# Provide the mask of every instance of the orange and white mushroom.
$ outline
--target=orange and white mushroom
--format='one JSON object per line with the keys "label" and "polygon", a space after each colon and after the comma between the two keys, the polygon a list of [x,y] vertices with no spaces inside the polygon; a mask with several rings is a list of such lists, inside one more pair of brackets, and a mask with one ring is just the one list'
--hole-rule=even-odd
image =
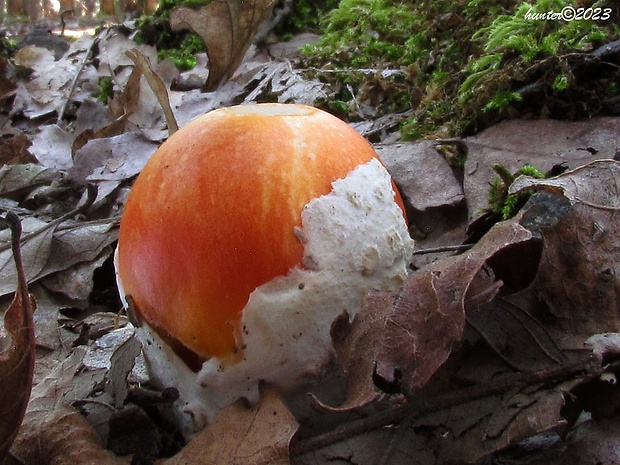
{"label": "orange and white mushroom", "polygon": [[141,325],[138,330],[154,375],[162,384],[178,386],[184,409],[199,428],[221,409],[241,397],[256,402],[260,380],[287,390],[318,376],[331,356],[330,324],[344,311],[354,315],[371,289],[395,289],[405,280],[414,241],[408,235],[403,204],[395,185],[370,144],[347,124],[323,111],[303,105],[261,104],[224,108],[207,113],[176,132],[155,153],[136,180],[124,208],[116,257],[118,288],[125,303],[130,299]]}

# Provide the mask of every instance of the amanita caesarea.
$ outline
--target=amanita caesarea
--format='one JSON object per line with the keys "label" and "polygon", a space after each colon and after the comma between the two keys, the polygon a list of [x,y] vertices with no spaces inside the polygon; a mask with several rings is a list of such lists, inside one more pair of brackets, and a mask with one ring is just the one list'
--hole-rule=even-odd
{"label": "amanita caesarea", "polygon": [[180,408],[198,429],[223,408],[241,397],[256,402],[260,380],[287,391],[319,377],[332,354],[329,326],[345,310],[351,317],[359,310],[367,293],[375,289],[394,290],[405,280],[414,243],[408,234],[402,201],[390,177],[370,144],[346,123],[325,112],[308,106],[289,104],[255,104],[218,109],[192,121],[169,138],[150,159],[133,186],[124,208],[115,260],[119,290],[124,303],[131,302],[140,323],[138,330],[152,373],[164,386],[176,386],[180,392]]}

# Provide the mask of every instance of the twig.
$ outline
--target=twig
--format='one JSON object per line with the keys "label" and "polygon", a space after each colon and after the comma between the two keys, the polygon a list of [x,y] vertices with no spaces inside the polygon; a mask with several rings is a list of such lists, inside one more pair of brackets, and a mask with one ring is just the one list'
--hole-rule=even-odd
{"label": "twig", "polygon": [[[12,249],[14,259],[17,270],[18,286],[18,292],[27,292],[27,281],[24,269],[20,245],[22,233],[22,225],[18,215],[11,211],[8,211],[4,219],[11,229],[11,241],[10,246]],[[27,305],[28,299],[26,296],[22,296],[22,305]],[[32,309],[30,309],[30,313],[32,313]]]}
{"label": "twig", "polygon": [[[423,415],[487,397],[504,393],[516,388],[523,388],[530,385],[556,383],[568,378],[581,375],[586,380],[594,379],[604,373],[599,358],[591,354],[583,360],[566,363],[537,371],[516,373],[503,376],[490,382],[469,387],[445,394],[420,399],[403,406],[397,406],[362,419],[342,424],[338,426],[332,431],[312,437],[295,441],[291,445],[291,456],[299,456],[317,450],[364,433],[382,428],[386,426],[399,424],[406,418],[418,418]],[[605,368],[610,371],[614,369],[611,365]]]}
{"label": "twig", "polygon": [[[93,203],[96,198],[97,192],[96,186],[89,184],[87,187],[87,197],[85,201],[74,209],[63,215],[51,221],[32,231],[21,236],[21,243],[51,228],[55,227],[61,223],[87,210]],[[0,252],[7,250],[12,246],[9,244],[0,244]]]}
{"label": "twig", "polygon": [[463,245],[458,245],[444,246],[432,248],[420,249],[414,251],[412,255],[420,255],[436,253],[443,252],[452,252],[450,251],[459,252],[464,251],[469,249],[473,247],[473,244],[461,244]]}
{"label": "twig", "polygon": [[264,41],[267,36],[283,21],[286,16],[290,15],[293,11],[294,0],[284,0],[282,8],[278,9],[274,17],[264,29],[255,35],[252,43],[259,44]]}
{"label": "twig", "polygon": [[64,116],[72,96],[77,86],[78,79],[82,72],[90,56],[95,45],[99,40],[99,35],[97,35],[92,42],[86,51],[84,56],[76,73],[71,84],[70,88],[62,107],[59,113],[57,120],[58,126],[64,118]]}
{"label": "twig", "polygon": [[78,409],[84,405],[87,404],[99,405],[115,413],[116,409],[114,406],[107,402],[96,399],[90,399],[84,398],[86,399],[79,399],[72,402],[71,406]]}
{"label": "twig", "polygon": [[64,37],[66,27],[65,16],[67,15],[71,15],[75,13],[75,11],[72,7],[71,9],[64,9],[60,12],[60,16],[61,30],[60,37]]}
{"label": "twig", "polygon": [[403,420],[408,409],[404,406],[396,406],[392,408],[359,420],[355,420],[338,426],[333,430],[316,436],[292,442],[290,449],[291,457],[300,456],[305,454],[328,446],[352,437],[390,425],[399,423]]}
{"label": "twig", "polygon": [[155,390],[137,386],[132,386],[128,388],[127,401],[136,405],[143,407],[147,407],[156,404],[171,404],[179,399],[179,390],[173,387],[168,387],[161,390]]}

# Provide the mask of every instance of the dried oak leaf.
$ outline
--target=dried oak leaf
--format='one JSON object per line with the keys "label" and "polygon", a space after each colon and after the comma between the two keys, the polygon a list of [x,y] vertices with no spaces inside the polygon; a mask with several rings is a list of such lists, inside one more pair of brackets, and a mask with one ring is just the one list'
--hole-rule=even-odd
{"label": "dried oak leaf", "polygon": [[289,446],[291,439],[297,430],[298,424],[294,417],[275,390],[263,387],[259,404],[251,409],[239,401],[222,411],[206,429],[196,434],[181,452],[167,461],[165,465],[203,465],[218,464],[241,465],[289,465]]}
{"label": "dried oak leaf", "polygon": [[197,33],[204,40],[209,60],[209,74],[203,91],[213,91],[223,82],[229,78],[239,66],[259,27],[268,17],[276,0],[213,0],[210,4],[197,10],[185,7],[180,7],[173,10],[170,15],[170,23],[173,30],[190,29]]}
{"label": "dried oak leaf", "polygon": [[[119,121],[124,121],[138,109],[140,92],[140,82],[142,75],[140,68],[134,66],[134,67],[121,93],[115,94],[112,98],[108,100],[108,105],[112,117]],[[78,147],[73,149],[76,151],[80,148]],[[123,131],[119,129],[120,133]]]}
{"label": "dried oak leaf", "polygon": [[2,395],[0,399],[0,461],[4,458],[12,444],[22,422],[29,400],[34,370],[35,351],[33,314],[36,304],[33,298],[28,292],[27,282],[21,261],[20,241],[21,225],[16,215],[9,213],[6,218],[11,227],[12,233],[12,248],[18,276],[18,283],[12,303],[4,314],[4,328],[0,328],[0,386],[2,386]]}
{"label": "dried oak leaf", "polygon": [[511,192],[520,192],[526,190],[545,190],[559,195],[567,199],[570,205],[565,214],[551,227],[543,227],[539,230],[544,242],[540,268],[530,290],[535,297],[545,303],[544,308],[548,314],[538,318],[548,322],[547,328],[565,348],[583,348],[583,342],[594,333],[620,332],[620,279],[620,238],[617,233],[620,228],[620,163],[613,160],[598,160],[551,179],[535,180],[524,177],[518,178],[511,188]]}
{"label": "dried oak leaf", "polygon": [[338,361],[346,376],[348,387],[347,401],[338,409],[344,410],[363,406],[376,397],[375,384],[387,391],[396,390],[410,396],[418,392],[444,363],[462,338],[467,313],[493,298],[499,292],[502,282],[495,279],[495,275],[504,273],[496,263],[497,272],[489,266],[494,256],[500,253],[507,254],[511,248],[513,254],[519,254],[523,247],[529,247],[534,239],[529,231],[514,222],[505,222],[497,225],[469,252],[439,261],[413,273],[397,293],[377,292],[368,296],[361,310],[350,323],[346,314],[337,319],[332,327],[332,336]]}
{"label": "dried oak leaf", "polygon": [[127,462],[102,448],[99,437],[83,415],[67,404],[63,398],[69,391],[75,374],[81,365],[84,354],[83,350],[76,349],[43,380],[33,389],[32,398],[21,428],[10,453],[23,465],[37,465],[43,463],[50,465],[71,465],[78,464],[105,465],[119,465]]}

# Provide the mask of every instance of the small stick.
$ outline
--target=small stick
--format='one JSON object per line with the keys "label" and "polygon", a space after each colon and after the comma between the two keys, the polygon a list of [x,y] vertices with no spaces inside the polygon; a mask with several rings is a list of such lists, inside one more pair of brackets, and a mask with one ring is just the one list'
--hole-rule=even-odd
{"label": "small stick", "polygon": [[293,11],[293,0],[284,0],[282,8],[278,9],[274,17],[265,28],[254,37],[253,43],[258,44],[265,40],[268,35],[283,21],[286,16],[290,15]]}
{"label": "small stick", "polygon": [[88,48],[73,79],[69,92],[59,113],[57,120],[58,126],[64,118],[66,111],[72,96],[77,86],[78,79],[82,72],[90,56],[95,45],[99,41],[99,36],[96,36]]}
{"label": "small stick", "polygon": [[463,245],[440,246],[441,247],[430,248],[415,250],[412,255],[420,255],[436,253],[445,252],[452,252],[450,251],[459,252],[464,251],[469,249],[473,247],[473,244],[461,244]]}
{"label": "small stick", "polygon": [[[397,406],[362,419],[342,424],[329,432],[296,441],[291,446],[290,451],[292,456],[299,456],[328,446],[355,436],[387,426],[398,424],[409,417],[416,418],[429,413],[460,405],[475,400],[504,393],[515,388],[523,388],[530,385],[558,382],[573,376],[583,376],[585,380],[593,379],[599,376],[603,371],[600,365],[600,359],[590,354],[582,360],[557,365],[536,371],[530,372],[522,372],[506,375],[490,382],[461,389],[454,392],[432,396],[403,405]],[[606,369],[611,371],[612,364]]]}
{"label": "small stick", "polygon": [[[69,212],[49,222],[34,230],[24,234],[21,237],[21,243],[51,228],[53,228],[70,218],[83,212],[91,206],[96,198],[97,192],[96,186],[89,184],[87,186],[87,197],[85,201]],[[12,246],[8,244],[0,244],[0,252],[8,249]],[[20,234],[21,232],[21,222],[20,224]],[[8,221],[8,214],[7,219]]]}

